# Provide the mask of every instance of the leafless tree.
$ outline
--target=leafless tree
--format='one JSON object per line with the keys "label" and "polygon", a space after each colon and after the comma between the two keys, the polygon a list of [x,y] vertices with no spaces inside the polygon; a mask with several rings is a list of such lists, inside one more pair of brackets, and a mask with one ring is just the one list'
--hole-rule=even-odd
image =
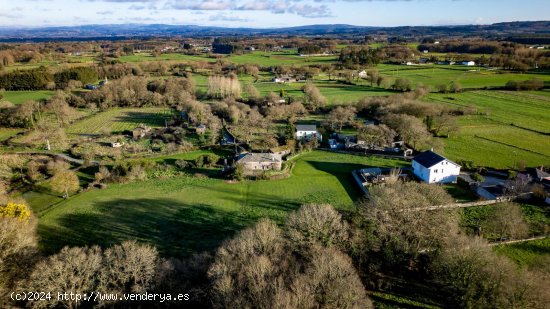
{"label": "leafless tree", "polygon": [[370,148],[377,147],[385,147],[391,145],[395,138],[397,134],[394,130],[383,124],[379,125],[369,125],[359,129],[358,135],[358,139],[364,141]]}
{"label": "leafless tree", "polygon": [[322,95],[320,91],[313,83],[309,82],[304,86],[305,99],[305,103],[307,108],[313,111],[315,111],[319,109],[320,108],[325,106],[327,102],[326,98]]}
{"label": "leafless tree", "polygon": [[355,107],[351,106],[342,107],[338,106],[332,110],[327,116],[327,119],[331,125],[332,129],[338,129],[338,131],[341,131],[344,125],[349,125],[355,120],[356,116],[356,111]]}
{"label": "leafless tree", "polygon": [[341,216],[331,205],[323,204],[320,205],[312,204],[303,205],[298,211],[290,213],[286,221],[286,232],[289,240],[300,250],[311,247],[315,244],[321,245],[327,247],[336,246],[340,248],[345,247],[349,236],[349,228],[346,222],[343,221]]}
{"label": "leafless tree", "polygon": [[6,293],[14,290],[15,284],[29,275],[27,269],[34,263],[38,253],[36,231],[36,220],[32,217],[25,220],[21,220],[17,218],[4,217],[0,217],[0,306],[4,306],[9,298]]}
{"label": "leafless tree", "polygon": [[434,261],[431,267],[435,278],[454,298],[450,301],[462,307],[473,308],[546,308],[550,298],[550,294],[545,283],[548,278],[534,273],[518,269],[508,257],[497,255],[485,241],[479,238],[470,238],[463,236],[458,236],[448,243]]}
{"label": "leafless tree", "polygon": [[458,214],[454,211],[414,211],[417,209],[437,205],[446,204],[453,201],[443,188],[426,184],[411,182],[398,182],[392,185],[372,187],[369,191],[369,200],[360,206],[359,211],[362,220],[373,226],[373,235],[378,247],[385,252],[387,263],[395,265],[399,264],[407,266],[409,262],[412,267],[420,252],[431,251],[440,247],[449,239],[458,234]]}
{"label": "leafless tree", "polygon": [[[32,291],[50,291],[53,293],[61,292],[85,294],[95,290],[99,272],[102,266],[102,257],[100,247],[84,248],[80,248],[76,247],[72,248],[65,247],[57,254],[53,255],[36,265],[29,279],[25,290],[29,289]],[[77,301],[69,299],[58,299],[56,295],[50,299],[32,301],[28,304],[33,308],[49,308],[58,306],[62,306],[66,308],[76,308],[80,306]]]}
{"label": "leafless tree", "polygon": [[523,214],[520,205],[513,203],[504,203],[502,204],[497,204],[492,212],[481,226],[485,236],[492,236],[501,240],[505,238],[510,238],[514,239],[523,238],[528,235],[528,227],[523,218]]}

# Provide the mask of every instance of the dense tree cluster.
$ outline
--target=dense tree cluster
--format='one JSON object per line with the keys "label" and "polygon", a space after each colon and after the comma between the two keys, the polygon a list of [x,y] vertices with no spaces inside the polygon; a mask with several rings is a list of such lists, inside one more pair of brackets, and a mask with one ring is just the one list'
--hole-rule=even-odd
{"label": "dense tree cluster", "polygon": [[353,47],[348,47],[341,50],[340,54],[339,59],[340,64],[348,68],[352,68],[358,66],[373,66],[379,63],[380,59],[377,50],[367,47],[359,47],[361,48]]}
{"label": "dense tree cluster", "polygon": [[438,44],[434,44],[434,42],[428,44],[424,43],[417,46],[418,51],[429,50],[430,52],[441,53],[457,53],[480,54],[486,54],[509,53],[513,51],[515,44],[494,42],[482,41],[472,41],[468,42],[460,41],[451,41],[447,42],[443,42]]}
{"label": "dense tree cluster", "polygon": [[529,79],[531,80],[519,81],[511,81],[507,82],[505,88],[509,89],[510,90],[539,90],[543,88],[544,86],[544,81],[539,79]]}
{"label": "dense tree cluster", "polygon": [[11,90],[39,90],[48,88],[52,89],[56,86],[50,86],[53,81],[53,76],[46,68],[42,67],[41,68],[29,70],[17,70],[12,72],[2,73],[0,75],[0,89]]}
{"label": "dense tree cluster", "polygon": [[368,308],[372,307],[350,258],[339,249],[348,241],[349,229],[335,210],[327,205],[306,205],[297,212],[290,215],[284,230],[282,230],[269,220],[262,220],[253,227],[243,231],[220,247],[208,275],[212,279],[215,306],[220,308],[239,307],[271,308],[275,307],[294,308]]}

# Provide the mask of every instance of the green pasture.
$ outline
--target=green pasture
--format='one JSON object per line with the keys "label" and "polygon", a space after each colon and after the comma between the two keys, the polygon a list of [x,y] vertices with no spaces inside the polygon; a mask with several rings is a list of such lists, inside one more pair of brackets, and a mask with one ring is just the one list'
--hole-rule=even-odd
{"label": "green pasture", "polygon": [[37,101],[46,100],[53,96],[54,91],[44,90],[39,90],[35,91],[4,91],[3,93],[5,102],[6,100],[14,104],[21,104],[27,101],[32,100]]}
{"label": "green pasture", "polygon": [[429,94],[424,100],[437,104],[443,104],[452,108],[476,107],[478,114],[458,117],[459,130],[448,138],[441,139],[444,144],[444,153],[453,160],[463,160],[472,161],[479,165],[497,168],[514,168],[520,160],[531,166],[544,165],[550,164],[550,138],[545,133],[550,133],[550,99],[546,91],[530,92],[494,91],[470,91],[457,94]]}
{"label": "green pasture", "polygon": [[351,174],[352,170],[369,166],[402,166],[402,161],[380,159],[315,151],[296,157],[296,164],[289,178],[277,180],[247,181],[239,183],[228,183],[221,179],[186,176],[162,180],[157,179],[127,184],[112,184],[107,189],[86,191],[52,207],[39,217],[39,233],[43,249],[49,252],[55,251],[66,245],[98,244],[103,246],[129,239],[136,239],[154,244],[166,255],[179,256],[214,248],[237,231],[255,222],[260,218],[267,217],[281,223],[287,213],[306,203],[329,203],[342,210],[349,209],[362,195]]}
{"label": "green pasture", "polygon": [[66,131],[70,134],[100,134],[106,131],[115,132],[121,132],[127,130],[132,130],[137,126],[141,124],[147,125],[153,127],[160,127],[165,125],[165,119],[169,118],[171,114],[170,110],[166,108],[154,107],[148,107],[146,108],[115,108],[94,114],[77,121],[69,126]]}
{"label": "green pasture", "polygon": [[431,102],[445,104],[451,107],[464,107],[473,106],[477,108],[479,112],[486,114],[488,119],[507,125],[512,124],[526,128],[543,132],[550,132],[550,98],[549,91],[527,92],[503,91],[469,91],[464,93],[452,94],[439,94],[433,93],[427,96],[425,100]]}
{"label": "green pasture", "polygon": [[521,81],[536,78],[549,82],[550,80],[550,75],[546,74],[530,73],[517,73],[498,70],[488,70],[484,68],[477,67],[455,66],[431,65],[423,65],[411,66],[387,64],[381,64],[376,67],[384,76],[389,77],[392,82],[399,77],[410,79],[414,85],[427,85],[435,87],[441,84],[448,84],[453,81],[457,81],[465,88],[501,87],[511,80],[516,80]]}

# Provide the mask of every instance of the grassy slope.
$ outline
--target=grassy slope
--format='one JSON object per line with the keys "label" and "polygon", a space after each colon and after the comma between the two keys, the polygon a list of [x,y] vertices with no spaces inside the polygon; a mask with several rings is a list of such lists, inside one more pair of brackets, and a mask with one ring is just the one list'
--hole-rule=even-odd
{"label": "grassy slope", "polygon": [[164,254],[177,256],[214,248],[236,231],[266,216],[281,222],[288,212],[305,203],[330,203],[341,209],[348,209],[361,195],[350,173],[354,169],[370,165],[397,165],[401,161],[395,161],[314,151],[299,158],[290,178],[279,180],[246,182],[230,184],[218,179],[201,179],[189,177],[150,181],[120,185],[110,185],[106,190],[94,190],[83,193],[59,204],[41,216],[39,223],[39,232],[42,245],[46,251],[54,251],[65,245],[99,244],[104,245],[135,238],[156,244]]}
{"label": "grassy slope", "polygon": [[521,266],[533,266],[542,263],[547,263],[547,260],[550,255],[550,237],[545,239],[525,242],[521,243],[506,245],[497,246],[495,249],[496,253],[502,254],[508,257]]}
{"label": "grassy slope", "polygon": [[[530,166],[550,164],[550,139],[545,135],[531,131],[550,132],[550,99],[546,92],[528,92],[482,91],[474,91],[457,94],[430,94],[425,100],[438,104],[444,104],[454,108],[459,107],[474,106],[486,116],[479,115],[463,116],[458,118],[459,131],[447,139],[443,139],[445,146],[445,154],[455,160],[468,160],[473,161],[480,165],[499,168],[511,168],[519,161],[524,161]],[[528,130],[512,126],[511,123],[529,129]]]}

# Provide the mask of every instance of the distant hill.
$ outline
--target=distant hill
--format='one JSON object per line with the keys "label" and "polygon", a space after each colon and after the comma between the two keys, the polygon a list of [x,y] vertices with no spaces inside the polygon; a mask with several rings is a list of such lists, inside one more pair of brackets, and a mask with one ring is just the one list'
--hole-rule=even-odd
{"label": "distant hill", "polygon": [[57,27],[23,28],[0,27],[0,41],[31,41],[85,39],[123,39],[141,37],[167,37],[230,36],[253,35],[306,35],[310,36],[327,35],[352,36],[379,34],[394,36],[427,36],[431,35],[504,36],[533,35],[550,35],[550,21],[536,21],[532,22],[510,22],[487,25],[428,26],[380,27],[357,26],[341,24],[314,25],[280,28],[231,28],[185,25],[147,24],[130,24],[90,25]]}

